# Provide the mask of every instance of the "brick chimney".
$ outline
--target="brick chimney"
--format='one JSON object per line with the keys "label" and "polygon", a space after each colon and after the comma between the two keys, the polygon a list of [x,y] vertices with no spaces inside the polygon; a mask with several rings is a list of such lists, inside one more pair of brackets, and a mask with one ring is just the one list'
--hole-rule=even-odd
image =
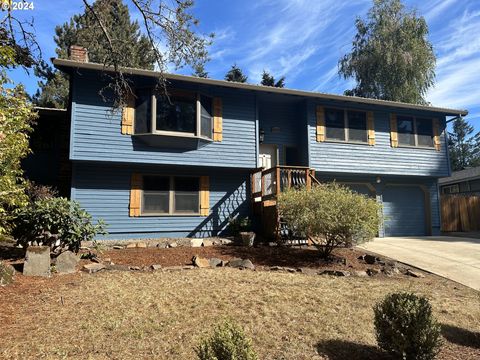
{"label": "brick chimney", "polygon": [[85,63],[89,61],[88,58],[88,52],[86,48],[78,45],[71,45],[69,51],[69,59],[74,61],[83,62]]}

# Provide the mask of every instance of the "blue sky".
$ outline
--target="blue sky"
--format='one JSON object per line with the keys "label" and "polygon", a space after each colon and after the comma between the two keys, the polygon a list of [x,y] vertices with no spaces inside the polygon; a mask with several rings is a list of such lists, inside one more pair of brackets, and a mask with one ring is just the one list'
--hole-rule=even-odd
{"label": "blue sky", "polygon": [[[248,75],[249,82],[258,84],[263,68],[276,76],[286,76],[286,86],[290,88],[341,94],[345,89],[353,87],[351,82],[341,79],[337,73],[337,63],[339,58],[349,51],[355,31],[354,22],[357,16],[364,16],[372,4],[370,0],[197,0],[194,11],[200,22],[200,30],[205,33],[216,32],[216,37],[210,51],[211,60],[206,67],[210,77],[221,79],[234,62]],[[427,98],[433,105],[469,110],[471,114],[467,118],[480,132],[480,2],[476,0],[404,0],[408,7],[417,9],[418,13],[426,18],[430,31],[430,38],[437,56],[437,77],[435,87],[429,91]],[[21,16],[34,19],[36,34],[46,59],[55,56],[54,27],[68,20],[72,15],[83,11],[82,1],[78,0],[34,0],[35,10],[22,12]],[[37,78],[17,68],[11,75],[15,81],[24,83],[29,93],[34,93],[37,87]],[[181,69],[176,72],[190,74],[190,69]],[[137,19],[139,14],[132,12],[132,17]]]}

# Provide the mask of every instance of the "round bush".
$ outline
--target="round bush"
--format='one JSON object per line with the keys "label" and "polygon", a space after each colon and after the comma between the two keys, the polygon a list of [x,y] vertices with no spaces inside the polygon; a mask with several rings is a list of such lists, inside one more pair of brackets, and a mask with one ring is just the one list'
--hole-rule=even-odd
{"label": "round bush", "polygon": [[252,346],[251,339],[248,338],[240,327],[234,323],[226,319],[222,324],[217,325],[214,329],[213,334],[208,338],[203,339],[199,346],[195,350],[196,353],[199,360],[259,360]]}
{"label": "round bush", "polygon": [[86,211],[80,207],[79,203],[63,198],[45,198],[36,201],[29,206],[22,209],[16,218],[13,234],[18,243],[24,247],[31,245],[41,245],[50,246],[52,251],[57,253],[65,249],[76,252],[78,252],[81,242],[93,240],[96,235],[100,233],[105,233],[105,225],[101,220],[96,224],[93,223],[91,215]]}
{"label": "round bush", "polygon": [[374,323],[378,345],[396,358],[407,360],[425,360],[434,359],[438,353],[442,344],[440,326],[433,317],[431,305],[425,297],[419,297],[412,293],[395,293],[386,296],[384,300],[374,306]]}

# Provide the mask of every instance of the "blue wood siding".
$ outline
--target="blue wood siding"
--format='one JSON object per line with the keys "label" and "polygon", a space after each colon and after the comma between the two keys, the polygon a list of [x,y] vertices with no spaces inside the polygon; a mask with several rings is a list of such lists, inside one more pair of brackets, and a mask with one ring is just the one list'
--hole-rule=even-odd
{"label": "blue wood siding", "polygon": [[307,165],[307,160],[305,154],[307,153],[306,148],[305,134],[306,124],[304,114],[304,102],[292,102],[291,98],[288,102],[280,101],[281,97],[278,101],[261,101],[259,104],[259,126],[265,133],[265,138],[263,144],[273,144],[278,146],[279,152],[279,164],[284,166],[285,158],[285,146],[297,147],[298,152],[298,162],[296,166]]}
{"label": "blue wood siding", "polygon": [[108,103],[104,103],[98,93],[102,86],[102,82],[92,75],[86,73],[82,75],[74,75],[72,113],[72,124],[70,156],[71,160],[100,161],[138,163],[173,164],[232,167],[241,168],[254,168],[256,164],[255,99],[253,93],[218,88],[198,89],[212,96],[220,96],[223,101],[223,141],[210,143],[196,150],[163,149],[146,145],[128,135],[120,134],[121,112],[112,112]]}
{"label": "blue wood siding", "polygon": [[[221,170],[210,168],[192,168],[188,169],[156,166],[135,166],[82,163],[74,163],[72,190],[72,199],[78,201],[96,220],[103,219],[108,225],[107,229],[109,233],[105,238],[114,239],[167,237],[201,237],[215,235],[224,231],[228,223],[228,217],[237,215],[246,216],[249,211],[249,201],[247,189],[249,173],[244,171]],[[132,173],[138,173],[172,175],[208,175],[210,179],[210,205],[211,215],[207,217],[197,216],[165,216],[129,217],[130,182]]]}
{"label": "blue wood siding", "polygon": [[[375,146],[329,142],[316,142],[316,119],[315,110],[316,104],[309,100],[307,114],[309,127],[310,155],[310,166],[319,171],[345,173],[399,175],[411,175],[440,177],[449,175],[449,164],[445,136],[441,135],[441,152],[433,149],[411,148],[391,148],[390,143],[390,116],[391,110],[387,109],[367,107],[360,105],[353,107],[355,109],[361,109],[369,111],[374,110],[375,130],[376,142]],[[445,128],[445,119],[437,114],[410,112],[402,111],[395,112],[419,116],[435,117],[440,119]],[[345,108],[353,108],[341,104],[319,104],[319,105]]]}

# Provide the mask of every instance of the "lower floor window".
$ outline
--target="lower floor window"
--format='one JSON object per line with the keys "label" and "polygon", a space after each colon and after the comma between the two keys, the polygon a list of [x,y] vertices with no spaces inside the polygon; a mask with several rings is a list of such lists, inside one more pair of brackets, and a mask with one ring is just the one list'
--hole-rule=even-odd
{"label": "lower floor window", "polygon": [[142,214],[149,215],[199,214],[199,177],[158,176],[146,175],[143,179]]}

